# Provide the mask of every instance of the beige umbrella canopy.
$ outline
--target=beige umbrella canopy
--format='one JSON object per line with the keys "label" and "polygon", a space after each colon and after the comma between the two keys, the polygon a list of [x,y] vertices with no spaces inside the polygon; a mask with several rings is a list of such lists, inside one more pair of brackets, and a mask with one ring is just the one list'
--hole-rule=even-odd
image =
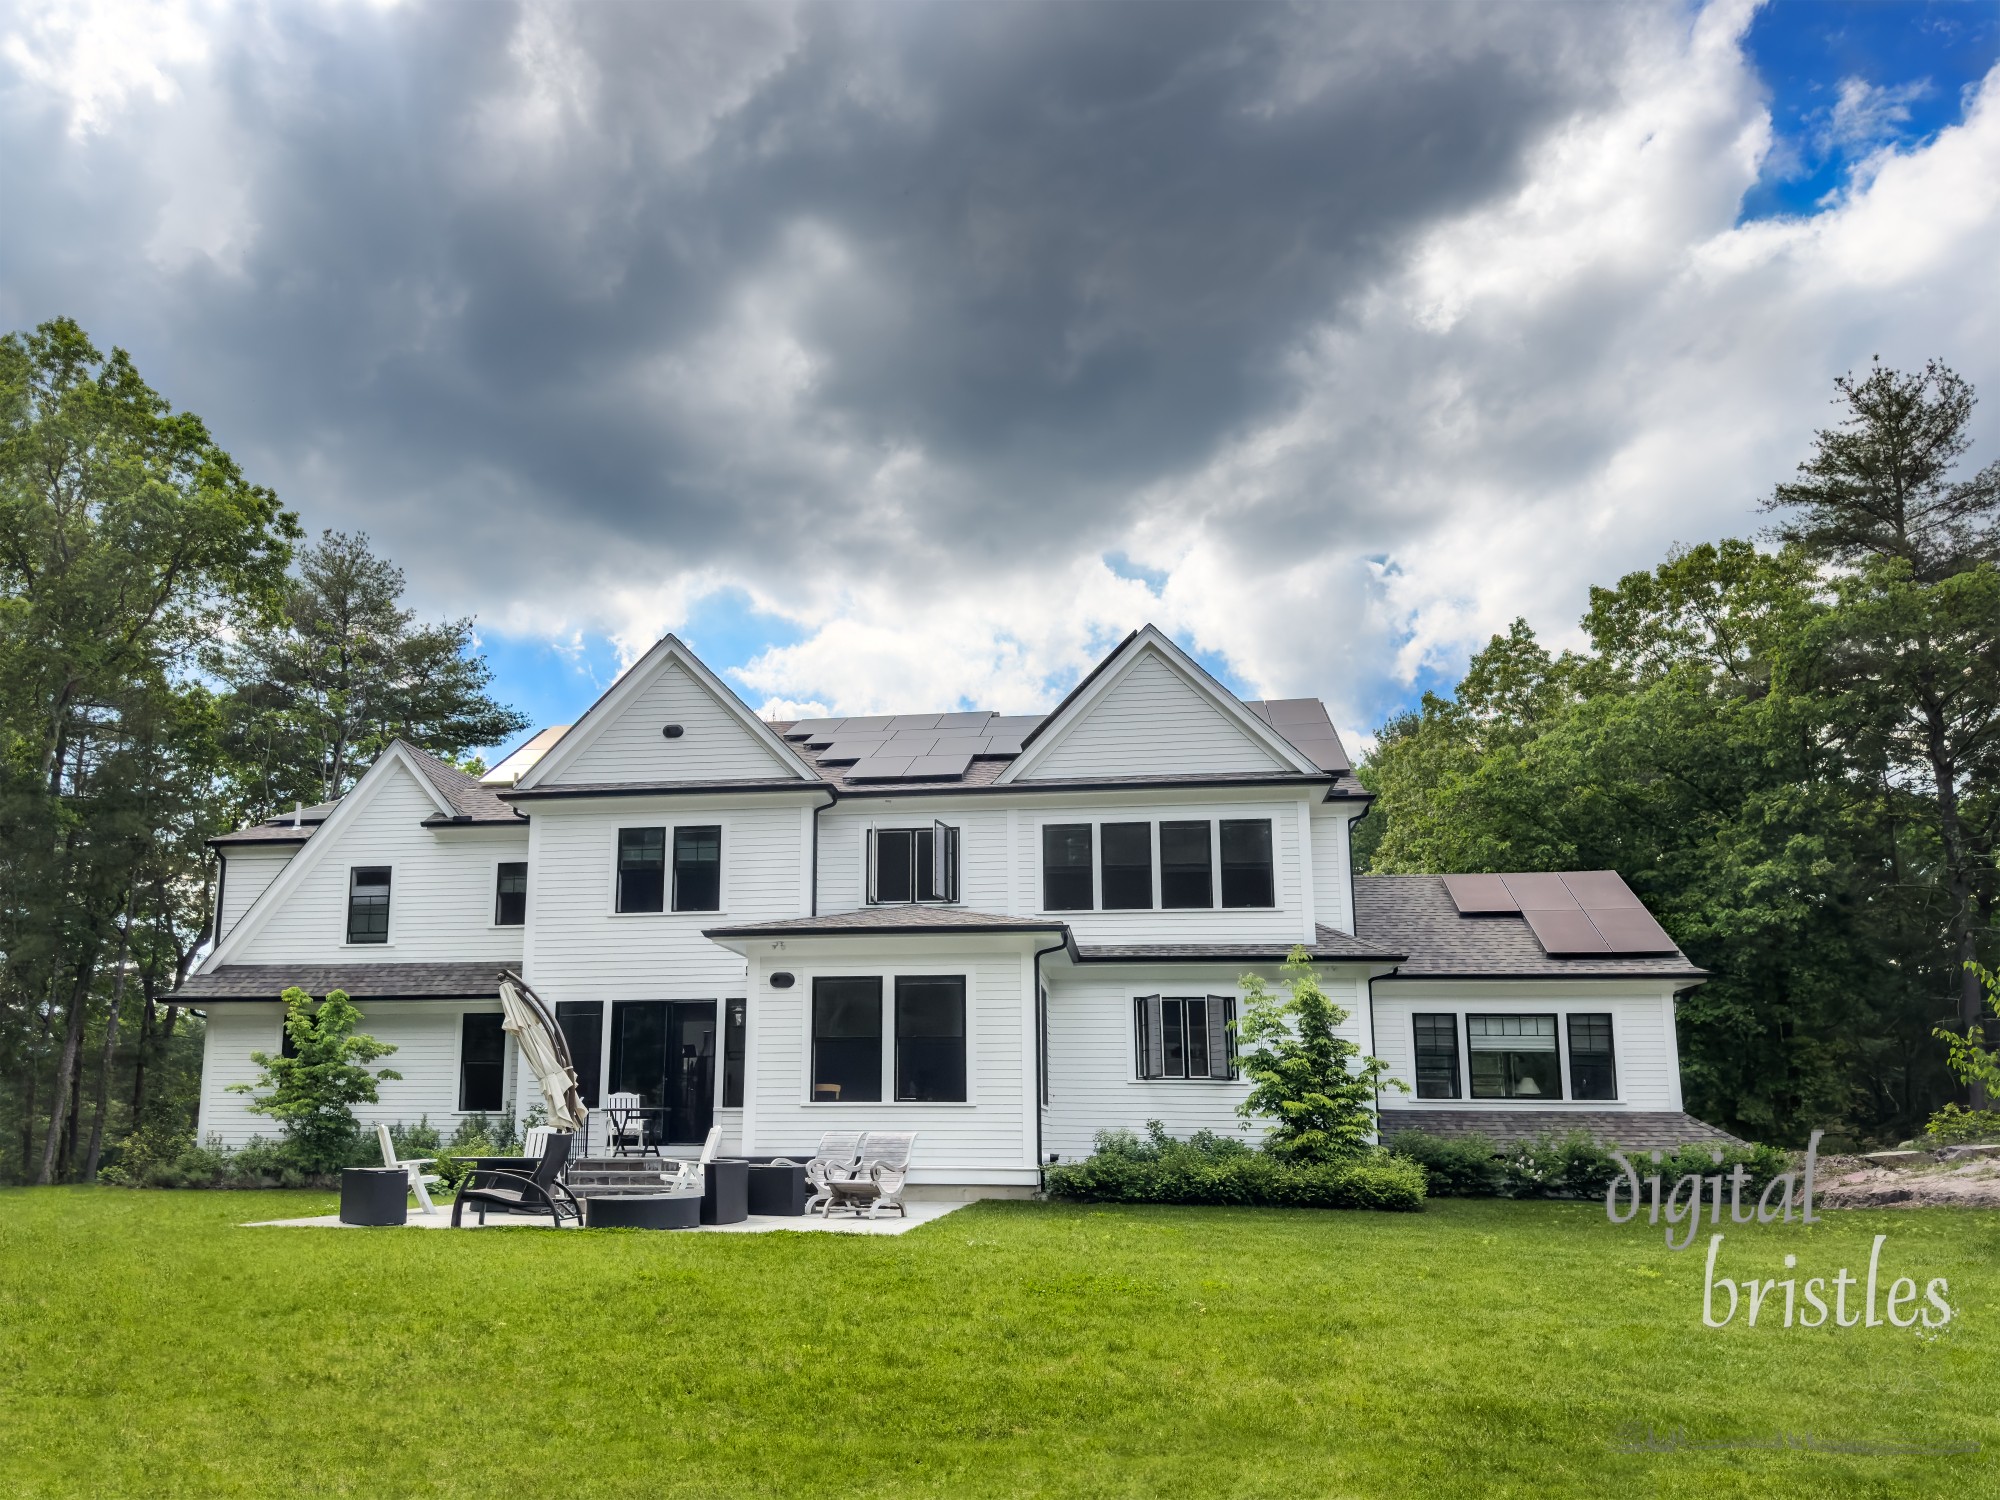
{"label": "beige umbrella canopy", "polygon": [[503,1029],[514,1035],[522,1055],[535,1075],[548,1109],[549,1124],[557,1130],[581,1131],[588,1112],[580,1097],[577,1075],[562,1032],[544,1002],[519,976],[504,970],[500,976],[500,994],[504,1012]]}

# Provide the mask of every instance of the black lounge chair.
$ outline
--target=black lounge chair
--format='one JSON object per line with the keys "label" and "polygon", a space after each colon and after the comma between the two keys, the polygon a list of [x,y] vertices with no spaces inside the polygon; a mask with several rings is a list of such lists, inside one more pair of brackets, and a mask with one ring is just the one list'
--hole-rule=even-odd
{"label": "black lounge chair", "polygon": [[453,1204],[452,1227],[461,1227],[463,1208],[470,1202],[483,1226],[488,1209],[509,1213],[549,1214],[558,1229],[566,1218],[581,1222],[582,1212],[577,1199],[560,1179],[575,1137],[568,1133],[554,1133],[549,1136],[540,1161],[529,1174],[497,1168],[477,1168],[463,1181]]}

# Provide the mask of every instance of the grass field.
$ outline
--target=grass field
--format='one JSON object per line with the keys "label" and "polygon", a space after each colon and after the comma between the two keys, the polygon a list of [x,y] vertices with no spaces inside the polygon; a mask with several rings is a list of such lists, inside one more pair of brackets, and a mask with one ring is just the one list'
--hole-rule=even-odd
{"label": "grass field", "polygon": [[[1701,1325],[1702,1246],[1673,1255],[1642,1224],[1613,1229],[1592,1205],[1442,1202],[1417,1215],[980,1203],[902,1237],[237,1229],[243,1220],[332,1211],[329,1196],[58,1189],[0,1191],[0,1495],[714,1496],[855,1494],[1227,1496],[2000,1495],[2000,1214],[1944,1211],[1831,1215],[1818,1227],[1727,1228],[1723,1269],[1775,1278],[1788,1251],[1806,1275],[1865,1274],[1872,1234],[1888,1233],[1883,1272],[1949,1279],[1955,1322],[1928,1340],[1896,1327],[1800,1328]],[[1810,1432],[1826,1442],[1978,1443],[1978,1454],[1922,1456],[1791,1451],[1617,1452],[1626,1423],[1706,1441]]]}

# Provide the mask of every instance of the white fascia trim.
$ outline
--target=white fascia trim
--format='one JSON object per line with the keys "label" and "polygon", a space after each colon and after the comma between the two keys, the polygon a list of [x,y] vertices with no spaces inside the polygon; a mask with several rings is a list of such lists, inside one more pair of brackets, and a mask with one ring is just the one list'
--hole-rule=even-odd
{"label": "white fascia trim", "polygon": [[202,973],[223,965],[304,878],[305,874],[325,858],[348,822],[352,822],[390,780],[390,767],[399,766],[425,791],[446,817],[456,812],[412,759],[409,750],[394,740],[348,793],[339,799],[327,819],[221,939],[201,966]]}
{"label": "white fascia trim", "polygon": [[591,745],[622,708],[668,663],[679,664],[804,782],[822,784],[815,770],[780,736],[752,712],[735,693],[671,633],[663,637],[636,662],[568,729],[551,749],[514,784],[518,790],[533,789],[576,758]]}
{"label": "white fascia trim", "polygon": [[1317,775],[1325,774],[1247,708],[1227,689],[1156,627],[1148,624],[1124,648],[1125,661],[1110,660],[1094,682],[1065,708],[1060,719],[1049,727],[995,779],[994,784],[1010,784],[1022,779],[1091,711],[1095,704],[1130,672],[1146,651],[1151,650],[1198,692],[1210,699],[1256,742],[1300,774]]}

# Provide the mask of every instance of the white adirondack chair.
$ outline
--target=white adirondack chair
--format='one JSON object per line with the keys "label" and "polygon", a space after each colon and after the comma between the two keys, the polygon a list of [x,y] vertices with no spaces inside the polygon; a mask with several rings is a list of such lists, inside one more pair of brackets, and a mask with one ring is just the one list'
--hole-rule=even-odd
{"label": "white adirondack chair", "polygon": [[437,1184],[442,1180],[439,1176],[422,1173],[421,1168],[436,1163],[433,1158],[404,1159],[398,1160],[387,1124],[379,1123],[376,1128],[384,1166],[388,1168],[402,1168],[406,1171],[410,1188],[420,1203],[422,1212],[428,1215],[435,1213],[435,1208],[427,1190],[429,1185]]}
{"label": "white adirondack chair", "polygon": [[670,1192],[699,1194],[705,1190],[705,1173],[707,1166],[717,1157],[723,1128],[717,1124],[710,1129],[698,1159],[660,1158],[661,1176]]}
{"label": "white adirondack chair", "polygon": [[878,1219],[886,1209],[893,1208],[900,1217],[908,1217],[902,1198],[916,1132],[875,1132],[862,1135],[855,1164],[845,1171],[830,1174],[821,1217],[830,1217],[834,1210]]}

